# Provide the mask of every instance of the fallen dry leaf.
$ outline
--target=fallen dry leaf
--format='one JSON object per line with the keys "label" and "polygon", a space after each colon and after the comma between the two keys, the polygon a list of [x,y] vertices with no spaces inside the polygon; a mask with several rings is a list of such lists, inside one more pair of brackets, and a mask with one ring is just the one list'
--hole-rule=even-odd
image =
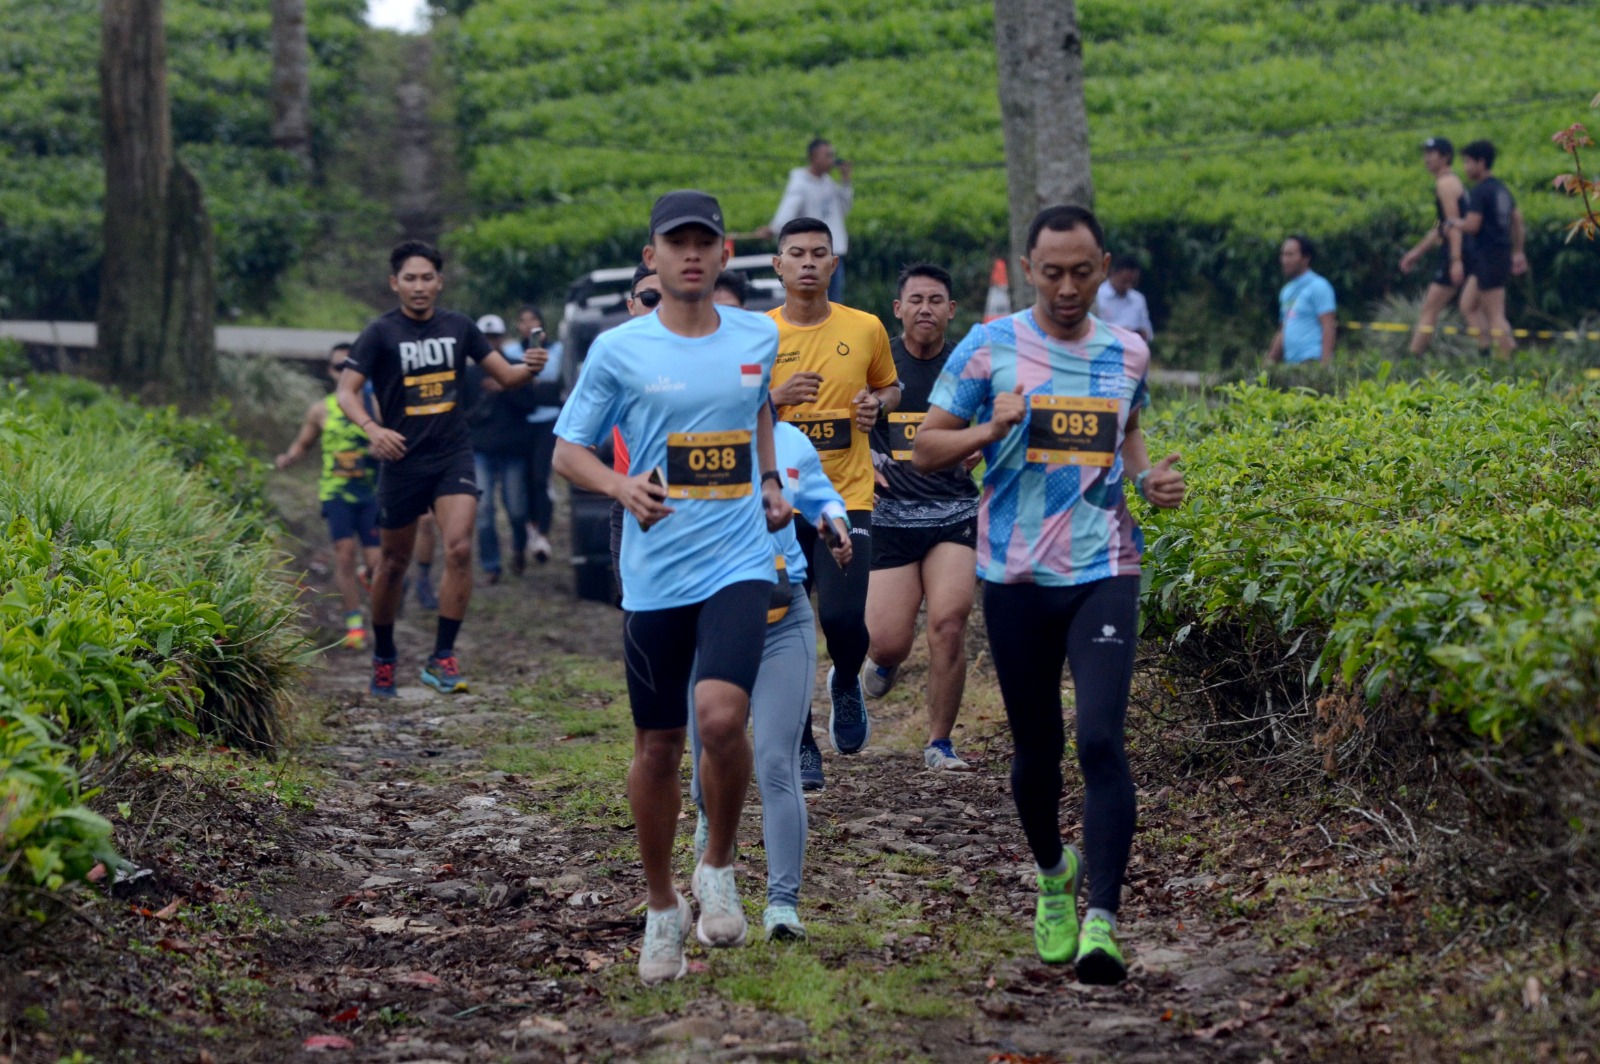
{"label": "fallen dry leaf", "polygon": [[336,1023],[354,1023],[359,1019],[360,1011],[359,1006],[351,1006],[329,1018],[329,1022]]}
{"label": "fallen dry leaf", "polygon": [[355,1049],[355,1045],[349,1039],[335,1035],[314,1035],[306,1038],[303,1044],[303,1049],[310,1051]]}
{"label": "fallen dry leaf", "polygon": [[442,986],[442,982],[438,977],[426,972],[418,971],[412,971],[398,974],[390,978],[389,982],[423,988],[432,988]]}
{"label": "fallen dry leaf", "polygon": [[152,914],[155,919],[164,921],[171,920],[176,914],[184,900],[180,897],[174,899],[166,906]]}
{"label": "fallen dry leaf", "polygon": [[1545,1007],[1546,1001],[1541,982],[1537,976],[1529,975],[1524,983],[1522,999],[1524,1008],[1529,1011],[1535,1011]]}
{"label": "fallen dry leaf", "polygon": [[180,938],[164,937],[155,942],[157,948],[186,955],[196,953],[199,947],[188,941]]}
{"label": "fallen dry leaf", "polygon": [[105,865],[102,863],[98,863],[86,874],[85,878],[91,882],[98,882],[106,876],[107,872]]}
{"label": "fallen dry leaf", "polygon": [[381,934],[407,933],[418,934],[437,934],[439,929],[429,924],[406,917],[375,917],[362,921],[363,925]]}

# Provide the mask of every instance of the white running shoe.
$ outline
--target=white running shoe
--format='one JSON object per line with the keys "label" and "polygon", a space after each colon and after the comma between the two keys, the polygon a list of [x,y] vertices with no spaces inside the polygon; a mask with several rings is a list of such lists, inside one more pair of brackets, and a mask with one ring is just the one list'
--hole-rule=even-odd
{"label": "white running shoe", "polygon": [[793,906],[768,904],[764,914],[765,933],[767,941],[804,941],[808,935]]}
{"label": "white running shoe", "polygon": [[688,964],[684,947],[693,915],[689,902],[676,891],[677,907],[664,912],[647,910],[645,934],[639,961],[639,973],[642,981],[648,985],[681,978],[687,971]]}
{"label": "white running shoe", "polygon": [[899,666],[885,667],[877,665],[869,658],[864,661],[861,677],[862,688],[866,696],[873,699],[881,699],[892,689],[898,678]]}
{"label": "white running shoe", "polygon": [[971,765],[963,760],[954,752],[952,742],[947,739],[934,741],[924,749],[925,767],[931,770],[958,771],[971,771]]}
{"label": "white running shoe", "polygon": [[534,558],[536,562],[542,565],[549,561],[553,553],[553,549],[548,539],[543,533],[534,530],[530,532],[527,550]]}
{"label": "white running shoe", "polygon": [[738,896],[733,868],[711,868],[700,862],[696,867],[692,881],[695,897],[701,910],[696,926],[696,934],[700,942],[711,947],[741,946],[746,942],[748,923]]}

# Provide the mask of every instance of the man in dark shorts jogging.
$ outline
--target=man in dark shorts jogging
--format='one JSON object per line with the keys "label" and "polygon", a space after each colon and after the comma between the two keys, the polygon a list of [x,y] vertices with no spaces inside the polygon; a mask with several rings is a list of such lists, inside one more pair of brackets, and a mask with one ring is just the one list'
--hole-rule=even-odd
{"label": "man in dark shorts jogging", "polygon": [[[1124,498],[1126,481],[1152,506],[1181,505],[1185,489],[1175,453],[1152,466],[1139,421],[1148,400],[1149,349],[1138,334],[1103,322],[1088,312],[1109,263],[1102,228],[1091,211],[1073,205],[1042,210],[1030,226],[1021,268],[1038,295],[1033,308],[976,327],[951,355],[936,386],[914,448],[914,464],[926,472],[957,466],[979,447],[987,459],[978,528],[978,560],[991,653],[1014,743],[1011,785],[1021,824],[1039,869],[1034,944],[1046,963],[1073,963],[1081,983],[1116,984],[1127,975],[1116,939],[1116,913],[1135,828],[1135,789],[1126,757],[1125,720],[1136,645],[1142,539]],[[1083,834],[1087,861],[1061,842],[1060,823],[1064,737],[1060,680],[1063,662],[1070,664],[1074,688],[1077,758],[1085,783]],[[1080,934],[1075,895],[1085,866],[1092,888]]]}
{"label": "man in dark shorts jogging", "polygon": [[976,454],[963,465],[930,474],[917,473],[911,463],[914,440],[928,409],[928,398],[954,346],[946,336],[955,312],[950,273],[937,266],[917,263],[902,270],[893,309],[903,333],[891,343],[891,353],[903,392],[899,408],[873,426],[871,441],[877,487],[873,515],[872,560],[865,617],[872,642],[862,672],[862,691],[872,699],[886,696],[911,650],[920,605],[927,603],[929,740],[922,754],[927,769],[964,771],[971,767],[953,750],[952,733],[963,695],[966,670],[965,635],[973,602],[978,490],[967,469],[976,464]]}
{"label": "man in dark shorts jogging", "polygon": [[[732,870],[735,835],[754,762],[746,731],[752,691],[763,656],[766,620],[777,576],[772,535],[793,517],[777,470],[768,393],[778,342],[776,325],[764,317],[713,303],[713,285],[727,258],[721,209],[704,191],[684,190],[665,194],[654,204],[643,262],[659,272],[660,308],[598,336],[556,426],[555,471],[585,490],[611,495],[626,507],[621,553],[627,683],[635,729],[635,747],[627,787],[648,888],[647,917],[638,970],[645,984],[680,978],[688,968],[683,947],[693,913],[673,882],[672,852],[681,800],[680,766],[687,733],[690,677],[702,750],[698,776],[708,825],[707,845],[691,880],[701,913],[695,927],[700,942],[712,946],[742,946],[748,933]],[[590,450],[618,426],[628,443],[631,475],[609,468]]]}
{"label": "man in dark shorts jogging", "polygon": [[1462,313],[1477,330],[1478,349],[1488,355],[1492,344],[1505,354],[1515,349],[1515,340],[1506,315],[1506,286],[1511,276],[1526,273],[1527,264],[1523,249],[1525,229],[1522,215],[1510,190],[1492,173],[1497,150],[1489,140],[1477,140],[1462,148],[1466,177],[1474,183],[1458,225],[1471,241],[1468,259],[1468,278],[1461,296]]}
{"label": "man in dark shorts jogging", "polygon": [[[460,400],[467,359],[477,360],[487,373],[508,390],[528,385],[543,366],[547,355],[541,348],[525,353],[523,364],[513,366],[466,316],[435,306],[443,286],[443,260],[437,250],[417,240],[399,244],[390,256],[390,285],[401,304],[366,327],[355,343],[337,389],[339,407],[364,432],[381,464],[377,491],[382,558],[373,590],[374,659],[370,691],[381,698],[396,696],[394,622],[404,591],[404,577],[416,540],[418,518],[432,511],[444,546],[446,569],[440,588],[436,644],[421,673],[425,684],[447,694],[467,690],[453,648],[470,599],[472,544],[478,497],[472,446]],[[362,389],[370,378],[382,423],[365,412]]]}

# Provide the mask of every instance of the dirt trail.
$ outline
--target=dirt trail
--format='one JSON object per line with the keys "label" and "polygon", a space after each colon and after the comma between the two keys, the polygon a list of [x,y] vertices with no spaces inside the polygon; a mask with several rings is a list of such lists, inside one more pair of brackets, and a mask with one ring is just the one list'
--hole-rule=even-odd
{"label": "dirt trail", "polygon": [[[1011,808],[992,674],[976,655],[964,747],[978,767],[971,775],[933,774],[921,769],[914,703],[923,676],[919,657],[876,720],[873,745],[856,758],[828,757],[829,789],[811,804],[812,832],[802,907],[810,942],[710,952],[693,945],[691,974],[680,983],[645,991],[634,973],[644,891],[620,784],[629,744],[616,611],[571,598],[568,569],[558,563],[477,593],[460,651],[475,693],[446,700],[419,686],[408,668],[398,704],[379,704],[365,695],[364,655],[330,651],[309,678],[309,725],[296,756],[310,784],[300,804],[211,776],[154,814],[143,799],[118,834],[125,851],[155,874],[120,891],[132,911],[70,947],[76,966],[41,943],[13,1005],[47,1033],[0,1046],[13,1061],[56,1060],[67,1047],[88,1045],[95,1060],[250,1061],[300,1059],[318,1039],[335,1038],[335,1058],[363,1062],[511,1061],[844,1060],[1257,1060],[1270,1053],[1283,996],[1271,976],[1278,965],[1242,923],[1219,924],[1182,793],[1146,783],[1123,928],[1133,974],[1122,988],[1085,988],[1031,956],[1032,868]],[[739,849],[741,891],[758,929],[764,865],[754,787]],[[413,603],[399,628],[403,662],[420,663],[432,623]],[[164,924],[151,912],[175,897],[189,907]],[[692,821],[685,818],[678,866],[687,879]]]}

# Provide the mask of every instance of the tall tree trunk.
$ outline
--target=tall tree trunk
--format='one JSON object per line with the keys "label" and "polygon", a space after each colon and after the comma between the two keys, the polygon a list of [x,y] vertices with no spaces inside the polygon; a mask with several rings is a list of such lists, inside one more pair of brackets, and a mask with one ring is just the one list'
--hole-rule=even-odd
{"label": "tall tree trunk", "polygon": [[1088,124],[1084,98],[1082,41],[1078,31],[1074,0],[994,0],[999,96],[1006,153],[1012,263],[1011,276],[1013,305],[1029,306],[1033,299],[1015,261],[1024,254],[1027,229],[1033,217],[1045,206],[1070,203],[1092,208],[1093,199]]}
{"label": "tall tree trunk", "polygon": [[309,47],[305,0],[272,0],[272,138],[276,146],[297,156],[308,173],[312,165],[311,107],[309,72]]}
{"label": "tall tree trunk", "polygon": [[204,395],[215,381],[214,287],[212,229],[198,181],[174,157],[166,82],[166,54],[162,0],[103,0],[100,75],[106,189],[101,292],[97,316],[100,366],[108,378],[131,388],[178,396]]}

